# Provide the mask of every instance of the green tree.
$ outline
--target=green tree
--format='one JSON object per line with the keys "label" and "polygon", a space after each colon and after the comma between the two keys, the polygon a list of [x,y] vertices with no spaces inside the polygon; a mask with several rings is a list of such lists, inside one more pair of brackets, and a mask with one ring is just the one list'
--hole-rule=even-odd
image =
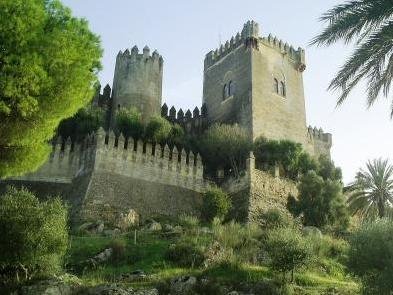
{"label": "green tree", "polygon": [[[367,102],[370,107],[381,93],[388,98],[392,78],[393,56],[393,23],[392,19],[393,13],[393,6],[391,0],[357,0],[355,1],[348,1],[334,7],[321,16],[321,21],[328,23],[324,30],[312,40],[312,44],[328,46],[342,40],[347,44],[353,42],[356,44],[355,50],[339,71],[330,84],[329,89],[334,90],[342,90],[337,102],[338,105],[342,104],[354,87],[362,80],[366,80],[367,84]],[[391,114],[393,117],[393,107]]]}
{"label": "green tree", "polygon": [[212,221],[216,217],[223,219],[228,213],[232,206],[231,200],[227,194],[218,187],[213,187],[206,192],[203,197],[203,201],[201,213],[203,218],[207,221]]}
{"label": "green tree", "polygon": [[0,197],[0,233],[1,237],[0,250],[0,269],[6,273],[15,275],[15,279],[19,280],[21,273],[24,280],[35,277],[50,275],[60,270],[62,265],[62,261],[67,249],[68,241],[68,230],[67,225],[68,217],[67,211],[58,197],[49,201],[41,202],[30,192],[25,189],[18,190],[14,188],[9,188],[7,192]]}
{"label": "green tree", "polygon": [[374,217],[377,215],[381,218],[387,216],[389,210],[388,209],[393,203],[393,166],[389,164],[388,160],[376,159],[372,161],[368,161],[366,165],[367,169],[365,170],[361,169],[357,174],[355,181],[345,188],[349,193],[348,203],[350,210],[354,213],[359,213],[366,217]]}
{"label": "green tree", "polygon": [[325,180],[314,171],[309,171],[308,173],[301,177],[298,187],[299,195],[297,200],[293,196],[289,196],[287,206],[290,212],[296,217],[303,215],[303,224],[309,226],[323,227],[328,225],[341,228],[346,228],[349,221],[347,211],[342,193],[342,184],[338,181],[329,179]]}
{"label": "green tree", "polygon": [[203,134],[199,143],[199,147],[201,155],[209,169],[214,170],[218,168],[231,168],[236,176],[238,176],[240,168],[244,165],[246,159],[252,147],[252,143],[245,131],[237,125],[216,124],[212,126]]}
{"label": "green tree", "polygon": [[172,125],[169,121],[164,118],[160,116],[153,116],[148,123],[146,127],[145,134],[145,138],[151,142],[163,144],[163,143],[167,142],[171,134],[172,130]]}
{"label": "green tree", "polygon": [[184,147],[186,143],[185,140],[185,134],[184,129],[178,124],[176,123],[171,126],[171,129],[169,134],[168,141],[170,145],[182,146]]}
{"label": "green tree", "polygon": [[315,170],[319,176],[320,176],[325,180],[331,179],[330,180],[342,182],[342,172],[340,168],[335,166],[333,162],[325,155],[321,155],[318,160],[317,169]]}
{"label": "green tree", "polygon": [[363,294],[393,294],[393,282],[392,278],[393,268],[393,222],[388,219],[381,219],[370,223],[364,223],[350,238],[350,247],[348,257],[348,265],[350,270],[355,274],[360,277],[363,284]]}
{"label": "green tree", "polygon": [[103,111],[97,108],[82,108],[72,117],[61,121],[58,127],[58,134],[64,138],[68,138],[69,137],[73,140],[79,141],[84,139],[86,135],[95,132],[102,126],[104,122]]}
{"label": "green tree", "polygon": [[131,137],[135,139],[138,139],[142,137],[144,130],[141,113],[137,109],[133,108],[129,109],[125,108],[121,108],[116,114],[116,123],[117,131],[123,134],[125,138]]}
{"label": "green tree", "polygon": [[271,266],[273,270],[283,273],[283,280],[286,281],[286,274],[290,272],[291,274],[291,283],[294,279],[294,271],[299,268],[308,264],[312,257],[312,249],[309,242],[301,234],[298,230],[291,228],[278,228],[269,232],[266,242],[266,248],[271,259]]}
{"label": "green tree", "polygon": [[47,142],[52,138],[57,127],[61,120],[73,115],[93,97],[102,51],[99,38],[90,31],[86,20],[76,18],[71,15],[71,11],[56,0],[2,0],[0,4],[0,126],[0,178],[18,175],[34,170],[40,166],[47,158],[50,148]]}

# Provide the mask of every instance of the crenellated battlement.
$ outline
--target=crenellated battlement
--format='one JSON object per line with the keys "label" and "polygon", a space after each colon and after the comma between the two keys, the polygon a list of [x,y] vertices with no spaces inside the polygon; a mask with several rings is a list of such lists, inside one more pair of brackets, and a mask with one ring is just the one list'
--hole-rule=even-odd
{"label": "crenellated battlement", "polygon": [[165,102],[161,108],[161,116],[165,118],[172,123],[176,123],[182,126],[187,133],[192,134],[200,134],[208,127],[207,114],[207,109],[206,104],[203,104],[201,108],[195,107],[192,111],[189,109],[184,112],[181,108],[177,111],[173,105],[168,112],[168,107]]}
{"label": "crenellated battlement", "polygon": [[314,141],[316,140],[324,142],[327,144],[331,145],[332,143],[332,136],[330,133],[326,133],[321,129],[323,128],[315,128],[317,127],[312,128],[312,126],[309,126],[307,130],[307,134],[309,139]]}
{"label": "crenellated battlement", "polygon": [[121,134],[117,137],[113,131],[106,133],[101,127],[96,136],[96,151],[94,171],[109,173],[110,174],[126,176],[147,181],[185,188],[200,192],[204,191],[207,184],[203,178],[203,166],[201,157],[191,151],[182,150],[178,150],[176,146],[171,149],[166,143],[164,146],[156,145],[131,138],[126,138]]}
{"label": "crenellated battlement", "polygon": [[251,46],[256,49],[260,50],[260,44],[273,48],[280,53],[287,56],[298,63],[298,67],[299,71],[304,71],[305,67],[305,50],[299,47],[297,50],[286,42],[270,34],[266,37],[261,37],[259,34],[259,25],[254,21],[249,21],[243,25],[242,32],[237,34],[223,44],[218,48],[206,54],[204,63],[206,68],[212,65],[240,46],[242,45]]}
{"label": "crenellated battlement", "polygon": [[147,64],[148,63],[155,64],[161,67],[163,63],[163,57],[159,54],[157,50],[154,50],[151,55],[150,52],[150,48],[146,45],[143,49],[141,53],[139,53],[139,48],[135,45],[130,51],[127,47],[127,49],[122,52],[120,50],[117,56],[117,60],[143,63]]}

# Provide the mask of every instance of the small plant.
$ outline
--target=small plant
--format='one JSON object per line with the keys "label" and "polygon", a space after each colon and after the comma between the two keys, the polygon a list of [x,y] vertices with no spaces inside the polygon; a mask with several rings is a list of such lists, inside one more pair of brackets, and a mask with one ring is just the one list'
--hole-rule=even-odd
{"label": "small plant", "polygon": [[199,225],[199,220],[196,216],[184,214],[181,214],[179,220],[180,224],[184,227],[188,229],[193,229],[198,227]]}
{"label": "small plant", "polygon": [[218,187],[213,187],[205,193],[203,199],[202,212],[202,216],[206,221],[211,222],[216,217],[223,219],[228,213],[232,206],[231,201],[228,195]]}
{"label": "small plant", "polygon": [[310,262],[312,255],[312,249],[309,244],[308,240],[303,237],[299,231],[288,228],[281,228],[270,231],[265,245],[271,259],[271,265],[272,269],[282,273],[283,277],[283,281],[286,281],[286,274],[290,272],[291,274],[291,283],[294,279],[294,271],[299,268],[306,265]]}
{"label": "small plant", "polygon": [[194,241],[190,239],[181,240],[177,243],[170,246],[166,254],[167,259],[175,263],[180,266],[185,267],[192,267],[192,268],[201,266],[205,259],[204,254],[203,248]]}

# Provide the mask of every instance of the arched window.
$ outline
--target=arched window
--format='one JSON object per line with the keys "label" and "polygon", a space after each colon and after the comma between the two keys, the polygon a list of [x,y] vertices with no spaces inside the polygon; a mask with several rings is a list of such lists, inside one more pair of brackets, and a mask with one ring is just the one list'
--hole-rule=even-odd
{"label": "arched window", "polygon": [[279,94],[279,83],[277,79],[275,77],[274,80],[274,89],[275,93]]}
{"label": "arched window", "polygon": [[223,99],[224,101],[227,97],[228,87],[226,83],[223,88]]}
{"label": "arched window", "polygon": [[234,90],[234,84],[231,80],[228,85],[228,96],[232,96],[234,93],[235,88]]}
{"label": "arched window", "polygon": [[286,95],[286,89],[285,84],[282,80],[280,83],[280,96],[281,94],[284,98]]}

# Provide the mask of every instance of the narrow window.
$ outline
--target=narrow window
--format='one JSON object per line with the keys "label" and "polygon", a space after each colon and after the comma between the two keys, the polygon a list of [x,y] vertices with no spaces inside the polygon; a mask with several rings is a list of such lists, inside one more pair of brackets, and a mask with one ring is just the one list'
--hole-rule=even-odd
{"label": "narrow window", "polygon": [[286,96],[286,92],[285,83],[281,81],[280,84],[280,96],[281,94],[284,98]]}
{"label": "narrow window", "polygon": [[274,89],[275,93],[279,94],[279,83],[277,79],[275,77],[274,80]]}
{"label": "narrow window", "polygon": [[232,81],[229,82],[228,92],[228,96],[232,96],[234,93],[234,85]]}
{"label": "narrow window", "polygon": [[227,97],[227,94],[228,88],[227,84],[225,84],[223,90],[223,99],[224,101]]}

